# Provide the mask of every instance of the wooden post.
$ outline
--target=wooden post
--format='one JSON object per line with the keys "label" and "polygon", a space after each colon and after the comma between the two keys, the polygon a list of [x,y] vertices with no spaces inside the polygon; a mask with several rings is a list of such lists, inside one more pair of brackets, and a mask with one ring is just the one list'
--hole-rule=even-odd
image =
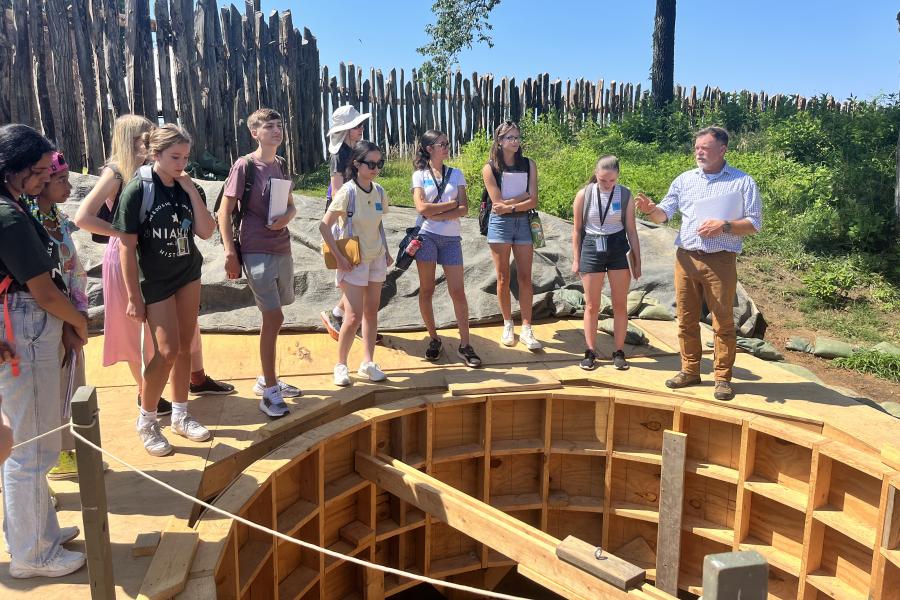
{"label": "wooden post", "polygon": [[669,594],[676,595],[678,590],[678,584],[684,489],[684,478],[687,434],[665,430],[663,437],[659,514],[659,521],[657,545],[657,572],[656,587]]}
{"label": "wooden post", "polygon": [[[75,437],[80,496],[85,537],[91,596],[93,600],[107,599],[111,600],[115,599],[115,593],[107,511],[107,503],[101,454],[79,439]],[[95,388],[91,386],[83,386],[76,391],[71,402],[72,421],[78,433],[97,446],[101,446],[99,415]]]}
{"label": "wooden post", "polygon": [[[706,555],[704,559],[703,568],[703,597],[707,600],[730,600],[736,598],[744,600],[763,600],[767,599],[768,567],[766,559],[755,551]],[[657,580],[656,587],[660,587]]]}

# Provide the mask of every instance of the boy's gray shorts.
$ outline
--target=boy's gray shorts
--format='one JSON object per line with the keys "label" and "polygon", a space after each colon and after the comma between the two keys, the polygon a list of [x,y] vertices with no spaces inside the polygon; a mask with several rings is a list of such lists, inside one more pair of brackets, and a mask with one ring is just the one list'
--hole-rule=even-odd
{"label": "boy's gray shorts", "polygon": [[253,293],[257,305],[262,312],[271,311],[294,302],[294,284],[292,255],[278,255],[259,253],[243,253],[243,265],[250,289]]}

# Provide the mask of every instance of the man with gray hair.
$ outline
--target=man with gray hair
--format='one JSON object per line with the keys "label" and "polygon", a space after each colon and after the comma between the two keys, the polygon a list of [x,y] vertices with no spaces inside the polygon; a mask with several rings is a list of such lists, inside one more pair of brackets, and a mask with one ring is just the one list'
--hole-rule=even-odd
{"label": "man with gray hair", "polygon": [[741,252],[743,237],[758,232],[761,227],[761,201],[757,184],[750,176],[728,164],[725,159],[728,143],[728,132],[720,127],[707,127],[696,133],[694,151],[697,167],[678,176],[659,205],[642,193],[636,197],[635,206],[655,223],[667,222],[677,212],[681,212],[681,226],[675,242],[677,247],[674,274],[681,361],[681,371],[665,382],[667,387],[675,389],[700,383],[700,366],[702,351],[699,323],[704,299],[710,311],[715,334],[714,353],[715,399],[731,400],[734,396],[731,380],[736,351],[736,334],[733,312],[737,281],[736,256]]}

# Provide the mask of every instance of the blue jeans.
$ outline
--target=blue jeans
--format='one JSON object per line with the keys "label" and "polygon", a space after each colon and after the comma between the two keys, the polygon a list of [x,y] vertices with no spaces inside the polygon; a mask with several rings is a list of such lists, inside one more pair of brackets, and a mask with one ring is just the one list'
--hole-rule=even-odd
{"label": "blue jeans", "polygon": [[[44,311],[30,295],[22,292],[9,295],[9,303],[15,349],[19,358],[21,373],[15,378],[8,364],[0,366],[0,392],[3,413],[9,419],[16,443],[27,440],[61,425],[60,394],[60,352],[62,321]],[[2,467],[2,494],[4,513],[3,530],[11,556],[20,564],[31,566],[43,566],[56,554],[59,544],[60,531],[56,513],[51,503],[46,475],[57,462],[61,444],[60,435],[55,434],[14,450]],[[0,310],[0,336],[5,337],[6,328],[2,310]]]}

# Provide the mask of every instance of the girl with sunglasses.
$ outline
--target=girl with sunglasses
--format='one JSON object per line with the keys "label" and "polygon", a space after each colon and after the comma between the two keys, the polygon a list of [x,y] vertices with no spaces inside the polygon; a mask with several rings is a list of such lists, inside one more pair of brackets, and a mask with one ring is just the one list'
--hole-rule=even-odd
{"label": "girl with sunglasses", "polygon": [[[482,169],[483,181],[492,203],[492,211],[489,218],[487,237],[496,271],[498,303],[505,323],[500,343],[511,348],[516,343],[510,296],[510,253],[515,260],[522,327],[520,341],[531,351],[541,350],[542,344],[535,338],[531,325],[533,292],[532,279],[532,264],[534,251],[528,212],[537,207],[537,170],[534,161],[523,156],[521,148],[521,133],[517,123],[507,121],[496,127],[489,161]],[[525,190],[516,194],[508,190],[504,191],[503,173],[524,173],[527,181]]]}
{"label": "girl with sunglasses", "polygon": [[[320,233],[337,261],[335,280],[343,293],[342,301],[345,312],[338,339],[338,363],[334,369],[334,383],[339,386],[351,385],[347,363],[350,349],[357,331],[361,325],[364,357],[357,374],[372,381],[383,381],[386,377],[373,360],[378,313],[382,285],[386,278],[386,269],[394,262],[387,250],[382,223],[383,215],[388,212],[389,200],[383,188],[374,181],[384,165],[383,153],[377,145],[367,141],[360,141],[354,148],[346,175],[347,180],[336,194],[320,224]],[[354,266],[338,249],[332,228],[336,223],[343,232],[352,231],[352,235],[359,238],[361,262]]]}
{"label": "girl with sunglasses", "polygon": [[415,170],[412,176],[412,191],[416,209],[420,216],[417,221],[423,245],[415,254],[419,278],[419,308],[430,339],[425,358],[432,362],[438,360],[442,351],[442,342],[437,334],[432,302],[436,284],[435,276],[437,263],[441,265],[447,284],[447,290],[451,298],[459,330],[460,342],[457,353],[468,367],[481,367],[481,360],[469,343],[468,308],[464,284],[460,218],[468,213],[465,178],[459,169],[447,167],[444,163],[449,157],[449,144],[446,134],[436,130],[428,130],[421,136],[414,161]]}

